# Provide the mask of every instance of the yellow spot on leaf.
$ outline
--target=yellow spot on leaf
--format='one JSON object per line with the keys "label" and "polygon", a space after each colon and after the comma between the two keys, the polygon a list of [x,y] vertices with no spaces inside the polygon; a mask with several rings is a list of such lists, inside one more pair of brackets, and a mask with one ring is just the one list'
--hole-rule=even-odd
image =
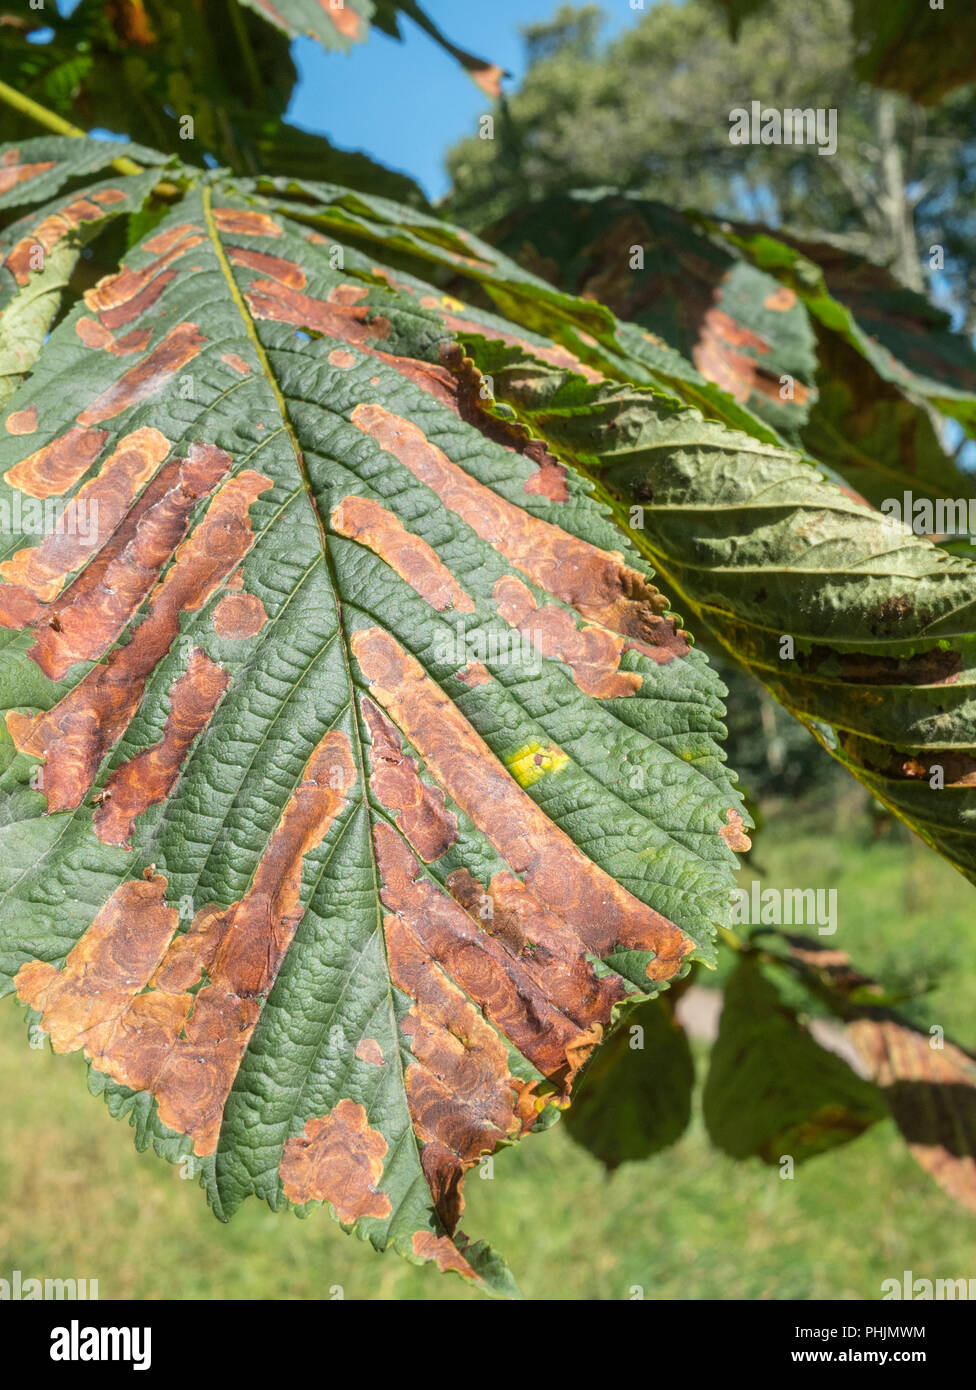
{"label": "yellow spot on leaf", "polygon": [[568,764],[569,758],[563,751],[552,745],[544,746],[534,742],[525,745],[505,760],[508,770],[521,787],[525,788],[534,784],[545,775],[558,773]]}

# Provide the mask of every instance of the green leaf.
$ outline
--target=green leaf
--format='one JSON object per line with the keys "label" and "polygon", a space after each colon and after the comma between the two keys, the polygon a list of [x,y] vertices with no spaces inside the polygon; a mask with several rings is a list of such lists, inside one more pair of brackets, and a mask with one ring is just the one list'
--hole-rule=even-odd
{"label": "green leaf", "polygon": [[[767,442],[782,442],[779,435],[725,390],[706,379],[681,353],[640,326],[619,321],[604,305],[563,292],[468,231],[447,224],[426,213],[333,185],[278,178],[259,178],[253,186],[286,212],[335,235],[369,254],[382,256],[401,271],[397,282],[420,295],[451,333],[462,334],[477,330],[504,343],[521,345],[552,364],[574,368],[593,381],[604,378],[650,384],[701,409],[708,417],[749,432]],[[443,290],[440,296],[432,295],[425,279],[434,279]]]}
{"label": "green leaf", "polygon": [[875,1087],[860,1078],[840,1057],[822,1048],[804,1028],[753,956],[742,957],[726,984],[718,1036],[713,1048],[703,1094],[704,1119],[711,1139],[723,1151],[738,1159],[756,1156],[775,1166],[786,1156],[798,1163],[854,1138],[888,1113]]}
{"label": "green leaf", "polygon": [[[164,146],[187,159],[203,162],[207,158],[250,173],[266,170],[298,176],[328,177],[422,207],[428,206],[420,187],[406,176],[385,168],[364,154],[337,149],[326,137],[297,129],[284,121],[297,76],[286,36],[265,23],[270,7],[258,8],[262,20],[232,0],[121,0],[108,8],[97,0],[82,0],[69,18],[54,17],[54,36],[48,44],[30,43],[27,34],[5,28],[0,53],[0,75],[21,93],[77,123],[128,132],[133,138]],[[352,9],[333,11],[314,2],[310,5],[327,30],[335,31],[327,15],[354,17]],[[10,134],[32,131],[30,120],[11,111]],[[112,158],[126,151],[113,145]],[[146,163],[134,149],[130,157]],[[83,157],[76,140],[75,158]]]}
{"label": "green leaf", "polygon": [[493,396],[564,459],[598,480],[617,507],[618,518],[685,607],[874,794],[971,880],[976,880],[976,569],[968,559],[951,556],[899,523],[857,502],[794,454],[724,429],[644,388],[591,383],[473,336],[464,344],[492,384]]}
{"label": "green leaf", "polygon": [[721,686],[587,482],[496,426],[439,356],[454,337],[386,265],[312,231],[214,173],[194,182],[116,271],[69,305],[2,418],[32,433],[0,432],[0,511],[8,528],[0,569],[0,691],[3,697],[0,971],[59,1051],[84,1050],[113,1113],[130,1116],[138,1142],[174,1159],[193,1153],[215,1212],[225,1218],[251,1193],[277,1206],[329,1202],[337,1218],[377,1247],[436,1261],[499,1294],[515,1287],[495,1257],[460,1233],[462,1177],[485,1154],[546,1123],[623,1004],[652,995],[696,958],[712,960],[714,927],[728,920],[734,853],[745,841],[739,795],[721,757]]}
{"label": "green leaf", "polygon": [[[806,451],[876,506],[892,499],[902,509],[905,490],[922,500],[976,498],[973,476],[948,455],[933,426],[933,410],[953,417],[970,433],[976,432],[976,355],[966,338],[948,330],[948,317],[879,267],[825,243],[802,242],[783,234],[673,210],[648,200],[606,192],[597,199],[583,192],[552,197],[508,216],[488,233],[491,241],[558,286],[607,305],[617,314],[682,351],[705,377],[730,393],[747,414],[743,419],[715,417],[768,440],[747,418],[758,417],[773,431],[772,442],[787,442]],[[668,386],[689,403],[699,405],[682,381],[671,378]]]}
{"label": "green leaf", "polygon": [[[8,224],[0,235],[0,406],[21,382],[41,348],[84,244],[101,233],[108,221],[139,210],[150,196],[160,176],[157,168],[133,177],[116,177],[85,185],[84,190],[66,193]],[[44,198],[71,179],[102,170],[110,162],[107,149],[85,152],[83,142],[64,138],[28,141],[16,151],[19,159],[4,166],[17,179],[8,192],[25,201],[31,193]],[[82,146],[81,157],[75,156],[80,142]]]}
{"label": "green leaf", "polygon": [[585,1069],[578,1095],[564,1118],[571,1136],[612,1171],[625,1161],[639,1161],[672,1145],[684,1132],[690,1120],[694,1065],[686,1033],[676,1019],[669,994],[637,1006]]}
{"label": "green leaf", "polygon": [[81,180],[106,169],[123,156],[144,165],[162,165],[167,159],[157,152],[132,143],[57,136],[43,136],[4,146],[3,162],[0,166],[0,212],[52,199],[71,180]]}
{"label": "green leaf", "polygon": [[[609,306],[623,320],[636,324],[678,350],[708,379],[716,383],[783,437],[796,443],[816,399],[814,338],[807,313],[794,294],[784,294],[778,280],[746,263],[717,236],[708,235],[681,212],[649,200],[605,191],[598,197],[580,192],[551,197],[510,214],[488,232],[488,239],[521,263],[562,288]],[[782,377],[791,377],[791,396],[781,392]]]}

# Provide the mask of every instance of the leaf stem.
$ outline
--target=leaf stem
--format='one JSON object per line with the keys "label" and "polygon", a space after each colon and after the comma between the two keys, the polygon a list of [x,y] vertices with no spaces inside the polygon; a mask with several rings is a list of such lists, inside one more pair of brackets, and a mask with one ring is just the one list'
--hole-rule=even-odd
{"label": "leaf stem", "polygon": [[[86,138],[86,132],[0,80],[0,101],[56,134],[78,138]],[[112,161],[112,167],[119,173],[129,175],[143,172],[142,166],[124,155]]]}

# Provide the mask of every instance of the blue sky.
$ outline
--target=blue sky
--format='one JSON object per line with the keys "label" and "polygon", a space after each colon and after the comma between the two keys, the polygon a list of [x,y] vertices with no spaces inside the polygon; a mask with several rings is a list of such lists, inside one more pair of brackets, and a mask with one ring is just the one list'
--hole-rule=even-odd
{"label": "blue sky", "polygon": [[[447,191],[448,182],[443,163],[445,151],[462,136],[476,132],[478,116],[492,109],[492,104],[450,56],[407,19],[400,22],[404,41],[399,43],[376,31],[347,55],[325,52],[311,40],[297,40],[292,51],[301,76],[287,116],[292,123],[324,135],[342,148],[363,150],[379,161],[415,177],[430,198],[437,199]],[[524,72],[524,44],[519,30],[523,25],[553,17],[561,0],[424,0],[425,11],[453,43],[483,58],[503,65],[512,75],[505,87],[515,90]],[[642,18],[627,0],[601,0],[606,19],[602,36],[607,39]]]}

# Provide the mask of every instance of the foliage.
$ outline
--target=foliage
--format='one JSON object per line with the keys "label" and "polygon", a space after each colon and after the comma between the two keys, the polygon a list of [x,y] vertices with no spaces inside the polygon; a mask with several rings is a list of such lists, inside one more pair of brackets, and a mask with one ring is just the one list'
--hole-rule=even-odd
{"label": "foliage", "polygon": [[[939,106],[923,109],[904,98],[866,86],[855,71],[859,40],[851,30],[851,0],[769,0],[747,19],[734,42],[713,0],[650,5],[633,26],[604,46],[598,42],[597,7],[564,7],[550,26],[527,35],[530,66],[519,90],[508,96],[496,120],[495,139],[466,138],[447,157],[453,182],[449,215],[478,231],[524,205],[570,189],[619,189],[669,206],[793,229],[817,241],[825,228],[843,249],[889,267],[912,289],[939,288],[976,327],[973,178],[976,87],[959,87]],[[837,113],[837,152],[822,158],[816,145],[731,145],[729,113],[754,101],[766,108],[834,109]],[[939,57],[915,69],[926,74],[963,47],[955,40],[941,45]],[[944,267],[933,277],[928,251],[936,243],[944,250]],[[934,25],[963,24],[960,15],[935,14]],[[872,11],[891,13],[896,5],[867,0]]]}
{"label": "foliage", "polygon": [[[749,852],[750,813],[721,752],[724,686],[669,599],[722,658],[750,674],[888,808],[962,873],[976,881],[975,565],[873,509],[896,481],[933,500],[973,492],[944,445],[943,417],[975,430],[973,354],[923,298],[846,248],[617,193],[569,195],[509,216],[485,241],[429,212],[383,172],[294,139],[280,120],[292,78],[285,38],[303,32],[330,43],[362,37],[366,20],[395,33],[398,10],[430,28],[415,3],[225,7],[244,61],[238,71],[204,42],[183,60],[201,8],[127,2],[98,13],[84,3],[31,67],[16,41],[2,58],[59,110],[108,112],[127,90],[176,122],[180,81],[205,87],[219,68],[214,122],[187,147],[144,136],[138,113],[118,123],[163,150],[67,136],[22,139],[0,151],[0,508],[8,538],[0,564],[2,986],[28,1006],[32,1037],[88,1057],[91,1089],[163,1156],[193,1167],[222,1219],[254,1193],[276,1208],[324,1203],[360,1237],[509,1297],[518,1291],[500,1256],[461,1231],[464,1175],[569,1108],[571,1133],[611,1167],[673,1144],[690,1118],[693,1066],[673,1005],[722,938],[738,953],[703,1098],[709,1133],[730,1154],[803,1159],[860,1133],[890,1109],[918,1159],[958,1199],[973,1206],[972,1058],[954,1044],[934,1060],[923,1032],[841,954],[768,930],[740,937],[732,910],[735,852]],[[592,63],[593,18],[569,12],[531,37],[538,65]],[[837,1013],[860,1051],[862,1076],[821,1048],[806,1026],[811,1002]],[[89,58],[101,45],[119,59],[117,92]],[[499,72],[445,45],[491,90]],[[688,32],[715,16],[689,3]]]}
{"label": "foliage", "polygon": [[[332,179],[420,206],[427,201],[412,180],[284,122],[297,74],[288,44],[291,37],[305,33],[330,48],[344,49],[367,37],[370,21],[391,37],[399,37],[402,15],[425,28],[489,92],[497,95],[501,70],[456,48],[438,31],[415,0],[349,0],[339,7],[308,0],[148,0],[83,0],[67,17],[47,9],[6,17],[0,56],[0,78],[41,105],[85,127],[127,132],[131,137],[198,163],[208,160],[252,174],[262,171]],[[11,121],[7,115],[6,138],[25,138],[35,132],[29,117]]]}

